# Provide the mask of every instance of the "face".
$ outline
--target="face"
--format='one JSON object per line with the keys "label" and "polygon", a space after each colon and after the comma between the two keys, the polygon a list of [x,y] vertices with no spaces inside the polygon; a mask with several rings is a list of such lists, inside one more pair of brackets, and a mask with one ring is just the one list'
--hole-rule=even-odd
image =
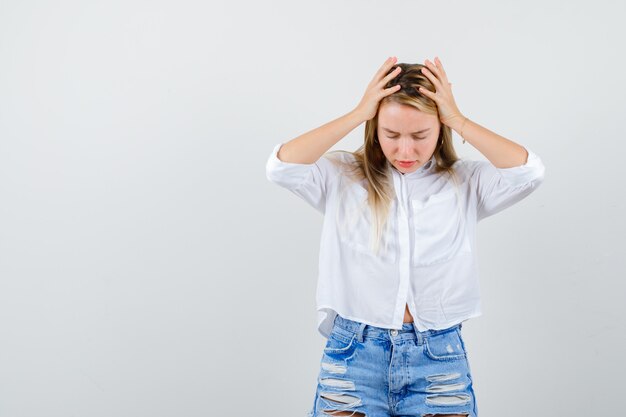
{"label": "face", "polygon": [[409,173],[417,170],[431,158],[437,145],[440,129],[440,123],[437,116],[424,113],[411,106],[392,102],[383,102],[379,107],[377,132],[382,151],[391,164],[402,173]]}

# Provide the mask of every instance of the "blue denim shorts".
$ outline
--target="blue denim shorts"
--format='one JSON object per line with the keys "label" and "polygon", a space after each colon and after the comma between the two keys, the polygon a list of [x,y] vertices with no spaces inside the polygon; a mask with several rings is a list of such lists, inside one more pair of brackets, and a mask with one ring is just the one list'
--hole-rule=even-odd
{"label": "blue denim shorts", "polygon": [[337,315],[322,356],[313,407],[306,416],[311,417],[324,417],[339,414],[370,417],[411,416],[420,417],[432,414],[459,414],[477,417],[477,409],[467,354],[461,332],[462,322],[446,329],[418,331],[413,323],[404,323],[401,330],[380,328],[344,318]]}

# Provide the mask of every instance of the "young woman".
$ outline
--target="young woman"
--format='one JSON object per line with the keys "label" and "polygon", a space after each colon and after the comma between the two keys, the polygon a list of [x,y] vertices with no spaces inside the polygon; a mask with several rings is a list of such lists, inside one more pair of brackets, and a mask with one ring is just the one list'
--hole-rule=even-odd
{"label": "young woman", "polygon": [[[320,364],[320,372],[313,405],[307,416],[478,416],[467,352],[461,331],[463,321],[481,314],[475,235],[477,223],[525,198],[543,182],[545,166],[534,152],[483,127],[462,115],[455,103],[447,76],[439,59],[424,64],[398,64],[393,56],[377,71],[356,108],[345,115],[288,142],[276,145],[267,162],[267,179],[286,188],[324,214],[317,289],[318,331],[328,338]],[[354,152],[328,150],[362,122],[366,122],[364,144]],[[452,141],[452,129],[484,155],[489,162],[458,159]]]}

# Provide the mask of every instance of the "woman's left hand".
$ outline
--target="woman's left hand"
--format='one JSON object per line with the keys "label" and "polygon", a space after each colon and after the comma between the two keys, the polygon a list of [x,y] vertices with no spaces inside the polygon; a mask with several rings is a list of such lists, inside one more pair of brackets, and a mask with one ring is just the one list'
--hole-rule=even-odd
{"label": "woman's left hand", "polygon": [[435,64],[425,59],[425,64],[427,68],[423,68],[422,72],[431,82],[435,87],[436,91],[434,92],[422,87],[418,88],[421,93],[435,101],[437,105],[441,122],[446,125],[452,128],[452,125],[461,123],[464,119],[455,102],[451,89],[451,83],[448,82],[447,76],[438,57],[435,57]]}

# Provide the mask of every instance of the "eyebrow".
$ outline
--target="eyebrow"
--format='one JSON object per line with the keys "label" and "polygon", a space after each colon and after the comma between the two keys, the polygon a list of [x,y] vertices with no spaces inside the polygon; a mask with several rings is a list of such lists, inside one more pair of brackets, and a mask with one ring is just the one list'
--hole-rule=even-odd
{"label": "eyebrow", "polygon": [[[430,128],[427,128],[416,132],[412,132],[412,134],[417,134],[426,132],[430,130]],[[398,132],[393,131],[387,128],[383,127],[382,129],[390,133],[392,133],[397,134]]]}

